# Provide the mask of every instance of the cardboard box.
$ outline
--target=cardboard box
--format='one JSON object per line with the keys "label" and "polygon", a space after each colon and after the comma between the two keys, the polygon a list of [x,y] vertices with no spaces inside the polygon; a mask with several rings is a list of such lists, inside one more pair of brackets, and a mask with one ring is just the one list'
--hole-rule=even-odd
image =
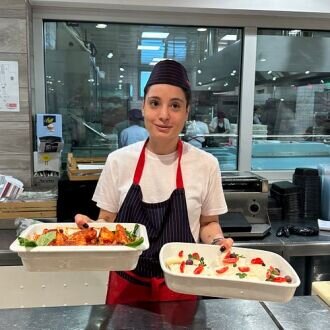
{"label": "cardboard box", "polygon": [[49,152],[51,153],[34,152],[34,173],[48,171],[60,173],[61,163],[61,153],[55,153]]}
{"label": "cardboard box", "polygon": [[62,138],[62,115],[58,114],[37,114],[36,117],[36,134],[37,138],[45,137],[49,136],[50,137],[57,137]]}
{"label": "cardboard box", "polygon": [[54,153],[58,153],[62,151],[64,146],[64,142],[62,138],[46,137],[42,137],[37,139],[37,148],[38,152],[40,152],[45,153],[43,152],[50,153],[48,152]]}

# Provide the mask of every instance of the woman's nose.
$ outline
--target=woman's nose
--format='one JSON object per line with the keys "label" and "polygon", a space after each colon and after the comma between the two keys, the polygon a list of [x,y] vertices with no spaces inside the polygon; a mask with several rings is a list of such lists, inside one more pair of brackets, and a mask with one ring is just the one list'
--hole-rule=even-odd
{"label": "woman's nose", "polygon": [[161,120],[167,120],[169,117],[169,110],[167,106],[168,105],[162,105],[160,108],[159,116]]}

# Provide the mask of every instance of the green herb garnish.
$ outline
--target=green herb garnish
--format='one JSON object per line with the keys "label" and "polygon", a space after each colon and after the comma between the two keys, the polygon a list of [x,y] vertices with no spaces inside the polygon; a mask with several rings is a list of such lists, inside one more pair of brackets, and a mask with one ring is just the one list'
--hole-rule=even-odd
{"label": "green herb garnish", "polygon": [[246,273],[236,273],[237,277],[238,275],[240,279],[244,279],[247,275]]}

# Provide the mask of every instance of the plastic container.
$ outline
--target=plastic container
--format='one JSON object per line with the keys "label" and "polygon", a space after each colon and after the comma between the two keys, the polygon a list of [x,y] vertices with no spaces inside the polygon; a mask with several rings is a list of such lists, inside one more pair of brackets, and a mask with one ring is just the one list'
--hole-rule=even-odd
{"label": "plastic container", "polygon": [[288,181],[279,181],[281,182],[276,182],[271,185],[270,193],[272,197],[276,199],[279,203],[282,208],[282,219],[294,223],[299,222],[303,215],[302,198],[303,188],[292,183]]}
{"label": "plastic container", "polygon": [[[139,246],[135,248],[120,245],[106,246],[41,246],[30,248],[20,246],[17,238],[10,246],[10,250],[17,253],[21,257],[23,265],[27,271],[41,272],[58,271],[125,271],[132,270],[136,267],[139,257],[143,251],[149,248],[149,244],[146,227],[141,224],[136,235],[144,237],[144,242]],[[67,228],[74,230],[78,230],[75,223],[43,223],[31,225],[19,235],[24,238],[31,238],[35,234],[41,234],[44,229]],[[115,230],[116,223],[94,223],[90,226],[96,228],[106,227],[111,230]],[[121,223],[125,228],[130,231],[134,230],[135,223]]]}
{"label": "plastic container", "polygon": [[232,247],[232,252],[238,253],[239,255],[243,255],[247,258],[254,258],[258,257],[262,258],[266,265],[271,265],[280,269],[282,273],[291,277],[292,283],[278,283],[265,281],[246,279],[240,279],[236,276],[232,278],[222,278],[218,276],[208,276],[202,275],[174,273],[166,266],[166,259],[177,256],[179,251],[183,250],[185,254],[197,252],[201,256],[203,256],[207,265],[215,264],[220,257],[221,253],[218,246],[202,244],[188,243],[167,243],[161,249],[159,258],[167,286],[172,290],[176,292],[203,296],[229,298],[235,298],[262,301],[285,302],[289,301],[293,296],[297,288],[300,284],[300,280],[295,271],[288,262],[279,255],[274,253],[262,250]]}

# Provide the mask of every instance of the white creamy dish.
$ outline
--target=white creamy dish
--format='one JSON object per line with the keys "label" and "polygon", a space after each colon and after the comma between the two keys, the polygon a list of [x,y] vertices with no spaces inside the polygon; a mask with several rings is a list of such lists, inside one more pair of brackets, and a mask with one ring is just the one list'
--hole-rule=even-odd
{"label": "white creamy dish", "polygon": [[213,276],[230,279],[240,279],[276,282],[277,283],[291,283],[292,281],[291,277],[285,274],[274,264],[266,264],[262,258],[258,257],[257,250],[255,256],[249,257],[243,255],[235,252],[235,248],[230,251],[222,253],[220,257],[216,259],[207,259],[197,253],[187,253],[183,250],[179,250],[177,254],[172,257],[167,258],[165,262],[168,269],[175,274],[181,274],[201,276]]}

